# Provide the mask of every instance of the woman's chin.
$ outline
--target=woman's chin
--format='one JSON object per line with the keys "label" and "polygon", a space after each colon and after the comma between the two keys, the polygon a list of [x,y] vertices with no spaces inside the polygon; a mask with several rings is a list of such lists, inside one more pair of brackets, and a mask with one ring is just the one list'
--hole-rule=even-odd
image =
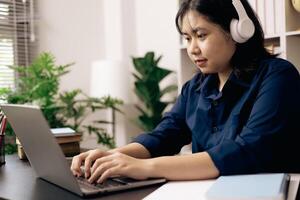
{"label": "woman's chin", "polygon": [[201,72],[201,73],[205,74],[209,74],[216,73],[215,71],[208,68],[198,67],[198,68]]}

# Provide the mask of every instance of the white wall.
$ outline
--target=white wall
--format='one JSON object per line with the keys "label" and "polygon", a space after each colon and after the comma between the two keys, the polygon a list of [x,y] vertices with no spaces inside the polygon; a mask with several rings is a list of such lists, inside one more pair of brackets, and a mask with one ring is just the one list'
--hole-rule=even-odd
{"label": "white wall", "polygon": [[[154,51],[157,57],[161,55],[163,56],[159,64],[160,67],[166,68],[176,72],[178,72],[180,68],[180,45],[179,38],[180,38],[175,25],[175,18],[178,8],[178,1],[170,0],[136,0],[136,12],[137,42],[137,55],[144,55],[148,51]],[[178,73],[173,73],[167,77],[161,82],[160,86],[163,88],[167,85],[174,83],[178,85]],[[176,94],[169,94],[171,95],[164,96],[163,100],[172,100]]]}
{"label": "white wall", "polygon": [[[38,2],[40,17],[39,33],[40,43],[39,51],[49,51],[53,53],[56,58],[58,64],[65,64],[71,62],[77,62],[71,69],[71,72],[63,77],[61,83],[61,90],[67,90],[79,88],[90,95],[90,80],[91,66],[92,62],[103,59],[116,60],[120,61],[125,64],[119,67],[125,67],[128,73],[123,73],[124,76],[129,76],[128,91],[131,97],[135,96],[133,92],[133,78],[131,75],[133,68],[131,61],[131,56],[142,56],[148,51],[155,51],[156,55],[164,55],[159,65],[176,71],[179,67],[179,37],[175,27],[174,21],[177,8],[177,1],[170,0],[77,0],[39,0]],[[127,116],[117,115],[117,144],[122,145],[129,142],[131,138],[142,131],[132,124],[132,120],[136,117],[137,113],[134,109],[135,100],[130,100],[123,108]],[[84,146],[92,148],[97,145],[94,137],[85,137]],[[111,79],[115,79],[116,83],[113,87],[118,87],[118,81],[117,77],[121,74],[117,74]],[[177,79],[173,75],[167,82],[176,82]]]}
{"label": "white wall", "polygon": [[[56,64],[65,64],[75,62],[75,64],[70,68],[70,72],[62,77],[60,88],[61,91],[79,88],[89,95],[90,83],[90,73],[91,63],[95,60],[103,59],[105,56],[105,33],[103,29],[104,25],[103,2],[98,0],[62,0],[37,0],[39,18],[38,32],[39,42],[39,52],[47,51],[52,53],[56,58]],[[80,145],[86,148],[93,148],[97,146],[97,139],[95,135],[84,135],[84,142]],[[90,121],[99,117],[99,114],[90,117]]]}
{"label": "white wall", "polygon": [[104,37],[104,32],[102,28],[104,23],[103,19],[102,4],[101,0],[41,0],[37,1],[39,13],[39,52],[46,51],[51,51],[56,58],[57,64],[65,64],[75,62],[76,64],[71,67],[71,72],[63,77],[61,81],[61,90],[68,90],[76,88],[80,88],[87,93],[89,92],[90,66],[92,61],[105,57],[105,51],[104,46],[105,42]]}
{"label": "white wall", "polygon": [[137,54],[142,55],[147,51],[154,51],[157,55],[162,55],[163,57],[159,65],[172,70],[177,70],[179,67],[180,58],[179,55],[179,35],[177,32],[175,25],[175,19],[176,13],[178,8],[177,1],[173,0],[136,0],[136,16],[137,38]]}

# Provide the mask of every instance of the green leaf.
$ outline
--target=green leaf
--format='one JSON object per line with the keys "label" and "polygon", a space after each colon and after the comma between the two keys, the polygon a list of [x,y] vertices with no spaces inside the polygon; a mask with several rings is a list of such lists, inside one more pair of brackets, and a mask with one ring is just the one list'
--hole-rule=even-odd
{"label": "green leaf", "polygon": [[141,106],[136,105],[135,106],[142,114],[143,115],[148,115],[147,112],[148,111],[143,111],[145,110],[140,107]]}
{"label": "green leaf", "polygon": [[133,60],[134,66],[136,70],[141,76],[145,76],[147,73],[147,69],[144,67],[145,65],[142,58],[133,58]]}
{"label": "green leaf", "polygon": [[152,70],[151,73],[148,74],[147,77],[149,80],[154,81],[158,83],[159,83],[167,76],[171,73],[173,72],[171,71],[166,69],[160,68],[156,67],[158,68],[155,68],[155,70]]}
{"label": "green leaf", "polygon": [[161,91],[160,97],[161,97],[166,94],[177,90],[178,89],[177,85],[171,85],[169,86],[168,86]]}
{"label": "green leaf", "polygon": [[153,120],[149,117],[144,115],[140,115],[142,116],[138,116],[140,117],[138,118],[142,127],[145,131],[152,131],[155,127],[154,123],[153,125]]}
{"label": "green leaf", "polygon": [[168,104],[163,102],[162,102],[158,101],[160,102],[156,102],[150,106],[152,106],[152,108],[151,108],[153,112],[152,113],[153,116],[161,116],[164,110]]}
{"label": "green leaf", "polygon": [[137,81],[142,81],[142,80],[137,74],[133,73],[133,75]]}
{"label": "green leaf", "polygon": [[151,104],[151,102],[159,100],[160,90],[159,91],[159,86],[153,82],[149,82],[151,81],[147,82],[135,82],[135,92],[142,102],[143,101],[146,105],[148,108],[150,104]]}
{"label": "green leaf", "polygon": [[134,87],[135,85],[134,91],[137,96],[143,105],[143,108],[137,105],[136,106],[141,113],[137,120],[138,125],[144,129],[149,131],[153,129],[160,121],[162,117],[162,114],[169,103],[170,102],[161,102],[161,97],[166,94],[177,89],[176,85],[170,85],[165,87],[161,92],[159,84],[166,77],[173,72],[173,71],[159,67],[158,64],[162,57],[162,56],[155,58],[154,52],[147,52],[144,57],[132,57],[133,64],[135,68],[138,73],[132,73],[135,78]]}
{"label": "green leaf", "polygon": [[145,55],[145,62],[147,63],[144,63],[148,66],[155,66],[155,62],[154,59],[155,55],[154,52],[147,52]]}
{"label": "green leaf", "polygon": [[160,56],[155,60],[154,64],[155,64],[157,67],[160,60],[161,60],[162,56]]}

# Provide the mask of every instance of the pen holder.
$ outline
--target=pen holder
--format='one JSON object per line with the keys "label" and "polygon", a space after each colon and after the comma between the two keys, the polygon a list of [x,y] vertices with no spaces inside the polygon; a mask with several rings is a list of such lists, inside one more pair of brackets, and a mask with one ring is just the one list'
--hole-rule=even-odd
{"label": "pen holder", "polygon": [[4,163],[5,165],[5,136],[4,134],[0,134],[0,165],[1,167]]}

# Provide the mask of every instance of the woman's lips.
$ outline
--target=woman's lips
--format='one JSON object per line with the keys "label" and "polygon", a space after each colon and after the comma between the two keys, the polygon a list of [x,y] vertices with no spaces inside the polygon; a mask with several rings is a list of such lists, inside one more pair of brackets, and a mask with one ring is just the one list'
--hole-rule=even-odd
{"label": "woman's lips", "polygon": [[204,67],[204,65],[207,61],[207,59],[197,59],[196,61],[195,59],[195,64],[199,67]]}

